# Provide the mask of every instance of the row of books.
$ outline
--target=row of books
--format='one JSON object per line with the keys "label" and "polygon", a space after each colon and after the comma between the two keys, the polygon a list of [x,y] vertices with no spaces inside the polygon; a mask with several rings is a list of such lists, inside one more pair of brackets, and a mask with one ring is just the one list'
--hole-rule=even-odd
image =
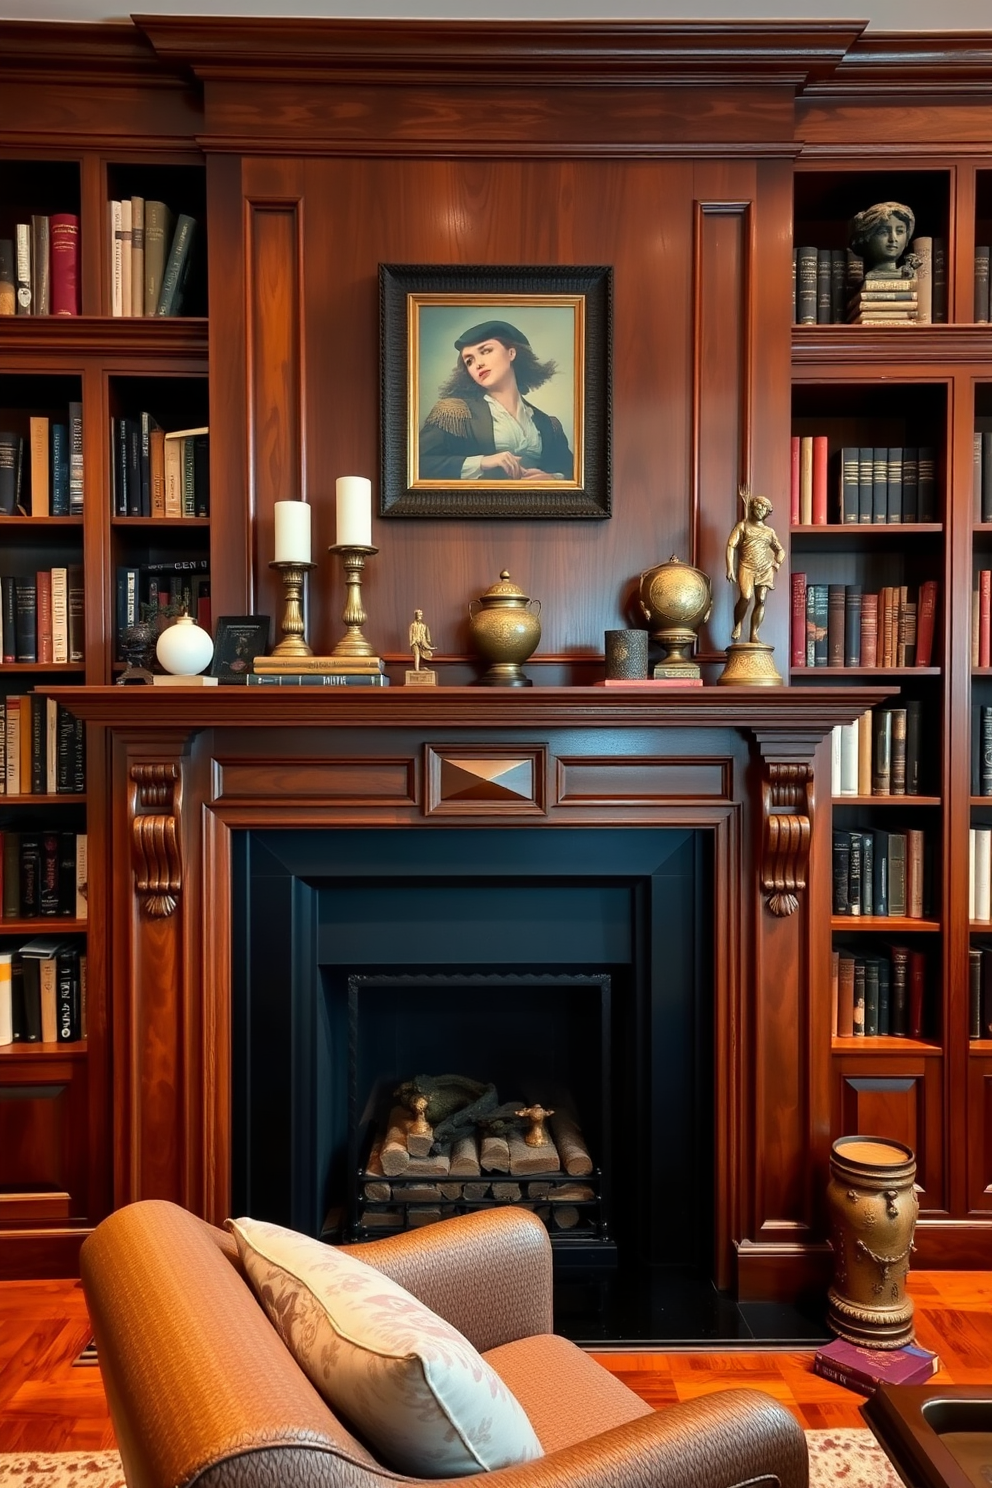
{"label": "row of books", "polygon": [[928,968],[925,952],[903,945],[883,945],[877,953],[854,952],[844,947],[834,949],[832,962],[833,1032],[837,1037],[906,1037],[918,1039],[924,1036],[933,1011],[928,1006]]}
{"label": "row of books", "polygon": [[821,435],[792,436],[791,457],[790,518],[792,526],[822,526],[835,521],[843,525],[903,524],[936,521],[936,455],[934,446],[845,446],[839,450],[831,463],[827,436]]}
{"label": "row of books", "polygon": [[[793,249],[793,319],[798,325],[840,324],[848,320],[850,304],[866,285],[863,260],[850,249],[819,248],[803,244]],[[920,236],[913,239],[910,248],[918,260],[913,293],[917,296],[916,317],[919,322],[945,322],[947,318],[946,244],[942,238]]]}
{"label": "row of books", "polygon": [[108,202],[109,239],[111,247],[110,281],[112,315],[116,317],[175,316],[182,312],[197,225],[197,220],[185,212],[176,217],[165,202],[132,196]]}
{"label": "row of books", "polygon": [[121,647],[121,633],[128,627],[142,620],[158,621],[160,629],[166,619],[185,611],[204,629],[211,630],[209,558],[159,562],[148,562],[137,565],[119,565],[116,572],[115,609],[117,660],[125,660]]}
{"label": "row of books", "polygon": [[3,920],[62,918],[86,920],[88,894],[87,835],[69,830],[24,829],[19,831],[5,830],[0,834],[0,903]]}
{"label": "row of books", "polygon": [[834,830],[832,839],[833,911],[834,916],[904,918],[921,920],[929,917],[932,906],[932,855],[923,828],[894,831],[873,829]]}
{"label": "row of books", "polygon": [[992,521],[992,430],[981,430],[974,433],[974,507],[977,520],[984,523]]}
{"label": "row of books", "polygon": [[0,1046],[22,1043],[62,1044],[80,1041],[86,1036],[86,954],[73,941],[55,936],[38,936],[12,951],[0,948]]}
{"label": "row of books", "polygon": [[57,516],[81,515],[83,510],[82,402],[70,402],[65,420],[41,416],[30,416],[28,439],[15,430],[0,430],[0,515]]}
{"label": "row of books", "polygon": [[22,575],[0,576],[0,660],[3,664],[20,663],[82,663],[84,658],[84,593],[82,565],[69,565]]}
{"label": "row of books", "polygon": [[113,515],[174,519],[209,516],[210,506],[209,461],[209,428],[205,426],[166,432],[153,414],[143,411],[136,417],[111,418],[111,435],[113,450],[111,502]]}
{"label": "row of books", "polygon": [[992,797],[992,705],[974,704],[972,709],[971,796]]}
{"label": "row of books", "polygon": [[0,795],[14,796],[29,795],[80,794],[85,792],[85,732],[83,722],[54,699],[35,693],[18,695],[10,694],[0,700]]}
{"label": "row of books", "polygon": [[32,215],[30,221],[16,224],[14,239],[0,238],[0,315],[78,316],[80,312],[79,294],[79,219],[77,214],[63,213]]}
{"label": "row of books", "polygon": [[992,1039],[992,944],[978,942],[969,948],[969,1039]]}
{"label": "row of books", "polygon": [[834,726],[831,738],[831,792],[833,797],[854,796],[918,796],[920,789],[922,703],[916,698],[898,706],[880,706],[867,711],[849,724]]}
{"label": "row of books", "polygon": [[805,572],[794,571],[791,576],[790,663],[791,667],[859,668],[906,668],[930,666],[933,653],[939,587],[937,580],[927,580],[915,592],[907,586],[885,586],[877,592],[865,593],[860,584],[834,584],[810,583]]}

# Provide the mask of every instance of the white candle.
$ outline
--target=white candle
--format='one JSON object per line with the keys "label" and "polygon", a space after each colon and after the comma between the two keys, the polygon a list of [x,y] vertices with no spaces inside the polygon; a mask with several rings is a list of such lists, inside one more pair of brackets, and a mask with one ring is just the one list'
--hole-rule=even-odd
{"label": "white candle", "polygon": [[311,509],[308,503],[301,500],[282,500],[274,503],[275,537],[275,562],[309,563],[311,559]]}
{"label": "white candle", "polygon": [[371,531],[371,480],[358,476],[344,476],[336,479],[336,540],[338,546],[365,547],[372,546]]}

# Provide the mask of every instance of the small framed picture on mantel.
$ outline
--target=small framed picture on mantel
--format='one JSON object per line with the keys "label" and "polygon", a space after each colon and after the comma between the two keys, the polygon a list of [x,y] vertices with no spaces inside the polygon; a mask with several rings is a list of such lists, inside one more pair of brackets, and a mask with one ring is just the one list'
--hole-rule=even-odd
{"label": "small framed picture on mantel", "polygon": [[217,619],[214,640],[214,652],[209,674],[217,678],[220,684],[244,684],[251,670],[254,659],[267,653],[270,633],[270,617],[264,615],[222,616]]}

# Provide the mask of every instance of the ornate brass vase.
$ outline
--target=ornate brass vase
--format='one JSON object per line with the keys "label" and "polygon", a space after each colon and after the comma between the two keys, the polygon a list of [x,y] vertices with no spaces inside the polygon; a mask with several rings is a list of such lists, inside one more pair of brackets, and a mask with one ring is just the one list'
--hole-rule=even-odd
{"label": "ornate brass vase", "polygon": [[469,604],[470,626],[473,642],[480,656],[491,664],[480,680],[480,685],[521,687],[533,685],[521,669],[522,665],[535,651],[541,637],[540,602],[528,598],[518,586],[511,582],[509,572],[504,570],[497,581],[478,599]]}
{"label": "ornate brass vase", "polygon": [[827,1200],[834,1257],[834,1280],[828,1292],[828,1324],[839,1337],[871,1349],[895,1349],[913,1341],[913,1304],[904,1290],[918,1209],[914,1183],[916,1166],[912,1149],[890,1138],[854,1136],[838,1138],[832,1147]]}
{"label": "ornate brass vase", "polygon": [[643,572],[640,577],[639,603],[651,631],[652,638],[665,653],[655,666],[653,674],[656,679],[699,678],[701,669],[688,653],[695,642],[697,629],[708,618],[712,605],[712,589],[708,576],[702,571],[682,562],[674,553],[668,561]]}

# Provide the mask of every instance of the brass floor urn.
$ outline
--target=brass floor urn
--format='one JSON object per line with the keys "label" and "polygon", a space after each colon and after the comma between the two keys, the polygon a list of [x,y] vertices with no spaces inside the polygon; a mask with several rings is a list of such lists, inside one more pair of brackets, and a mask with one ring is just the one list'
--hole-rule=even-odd
{"label": "brass floor urn", "polygon": [[834,1257],[834,1278],[828,1293],[827,1323],[835,1334],[854,1344],[873,1349],[894,1349],[913,1342],[913,1301],[906,1295],[905,1286],[918,1210],[914,1181],[916,1169],[914,1152],[902,1143],[885,1137],[851,1136],[838,1138],[832,1146],[827,1200]]}

